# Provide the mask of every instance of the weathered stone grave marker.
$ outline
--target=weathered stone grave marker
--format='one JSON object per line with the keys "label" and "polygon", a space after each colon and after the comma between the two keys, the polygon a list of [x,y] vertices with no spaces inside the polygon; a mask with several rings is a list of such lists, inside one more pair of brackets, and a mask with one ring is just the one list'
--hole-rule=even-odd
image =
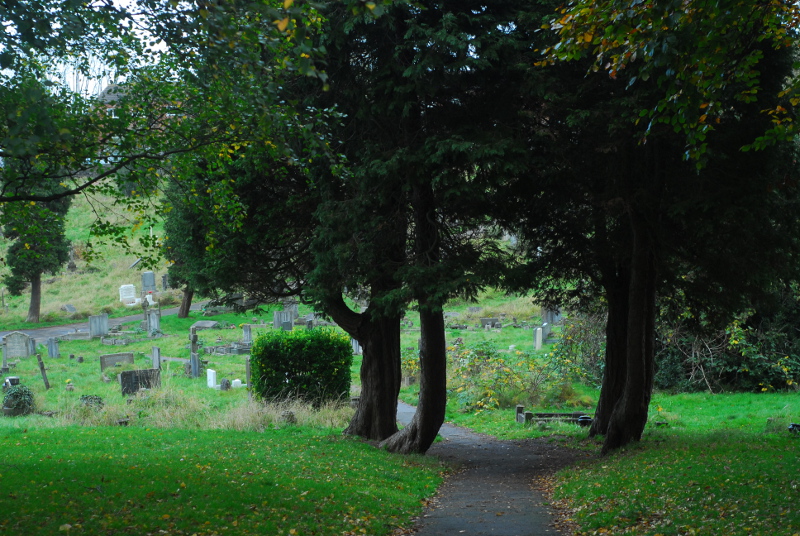
{"label": "weathered stone grave marker", "polygon": [[294,319],[292,315],[291,311],[273,311],[273,327],[277,328],[279,327],[283,327],[284,323],[292,324]]}
{"label": "weathered stone grave marker", "polygon": [[89,317],[89,328],[90,338],[101,337],[107,336],[109,332],[108,313],[104,313],[99,315],[94,315]]}
{"label": "weathered stone grave marker", "polygon": [[41,374],[46,390],[50,390],[50,385],[46,373],[46,369],[43,361],[40,354],[37,353],[36,356]]}
{"label": "weathered stone grave marker", "polygon": [[162,277],[162,290],[166,292],[170,288],[169,283],[169,279],[168,274],[163,274]]}
{"label": "weathered stone grave marker", "polygon": [[251,344],[252,342],[252,334],[251,327],[249,324],[245,324],[242,326],[243,332],[243,342],[246,344]]}
{"label": "weathered stone grave marker", "polygon": [[281,322],[281,326],[284,331],[292,331],[293,329],[293,322],[289,321]]}
{"label": "weathered stone grave marker", "polygon": [[144,369],[142,370],[123,371],[119,376],[122,395],[128,395],[135,394],[141,389],[152,389],[160,386],[160,370],[156,369]]}
{"label": "weathered stone grave marker", "polygon": [[351,338],[351,343],[353,350],[353,354],[356,355],[361,355],[362,351],[362,349],[358,340],[356,339]]}
{"label": "weathered stone grave marker", "polygon": [[543,334],[541,326],[534,329],[534,349],[537,350],[541,350],[542,346],[543,337],[542,332]]}
{"label": "weathered stone grave marker", "polygon": [[35,341],[31,337],[24,333],[20,332],[13,332],[5,336],[3,344],[6,352],[5,353],[7,359],[18,358],[27,358],[35,353]]}
{"label": "weathered stone grave marker", "polygon": [[200,366],[198,350],[198,337],[196,332],[196,328],[192,327],[190,330],[190,360],[191,378],[198,378],[200,374]]}
{"label": "weathered stone grave marker", "polygon": [[60,358],[59,346],[59,342],[57,338],[47,338],[48,358]]}
{"label": "weathered stone grave marker", "polygon": [[152,369],[161,369],[161,363],[162,361],[161,356],[161,352],[160,347],[151,347],[151,351]]}
{"label": "weathered stone grave marker", "polygon": [[101,372],[105,371],[108,368],[121,364],[134,364],[134,354],[131,352],[125,352],[121,353],[100,355],[100,360]]}
{"label": "weathered stone grave marker", "polygon": [[71,304],[66,304],[60,307],[61,310],[71,314],[73,314],[77,312],[76,308]]}
{"label": "weathered stone grave marker", "polygon": [[207,387],[214,389],[218,388],[216,371],[212,369],[206,369],[207,377]]}
{"label": "weathered stone grave marker", "polygon": [[119,293],[120,301],[127,305],[136,305],[140,300],[137,296],[135,286],[131,284],[119,286]]}
{"label": "weathered stone grave marker", "polygon": [[141,279],[142,287],[142,291],[145,295],[150,292],[157,292],[156,281],[154,272],[150,271],[146,271],[142,273]]}

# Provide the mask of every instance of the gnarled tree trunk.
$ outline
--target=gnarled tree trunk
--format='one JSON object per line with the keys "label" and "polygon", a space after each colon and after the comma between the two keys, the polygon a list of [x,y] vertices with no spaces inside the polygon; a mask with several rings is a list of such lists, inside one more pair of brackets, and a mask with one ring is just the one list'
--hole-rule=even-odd
{"label": "gnarled tree trunk", "polygon": [[358,407],[344,433],[350,435],[356,435],[372,440],[383,440],[397,432],[397,402],[401,381],[400,352],[400,317],[396,315],[387,316],[373,315],[369,307],[364,313],[356,313],[350,310],[340,296],[327,307],[328,312],[336,323],[361,344],[362,350],[362,363],[360,372],[362,388]]}
{"label": "gnarled tree trunk", "polygon": [[431,446],[444,420],[447,399],[446,390],[446,346],[443,314],[441,310],[434,312],[422,310],[420,314],[421,332],[420,361],[420,388],[419,401],[416,412],[409,425],[382,443],[381,446],[392,452],[407,454],[414,453],[425,453]]}

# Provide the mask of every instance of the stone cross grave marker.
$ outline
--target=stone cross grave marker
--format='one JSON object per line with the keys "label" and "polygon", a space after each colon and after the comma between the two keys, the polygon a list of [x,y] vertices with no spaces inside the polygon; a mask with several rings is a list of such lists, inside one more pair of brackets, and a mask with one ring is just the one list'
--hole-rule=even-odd
{"label": "stone cross grave marker", "polygon": [[108,313],[104,313],[99,315],[94,315],[89,317],[89,326],[90,338],[101,337],[108,335],[109,331]]}
{"label": "stone cross grave marker", "polygon": [[26,358],[33,354],[35,350],[35,342],[31,337],[21,332],[14,332],[5,336],[4,340],[5,354],[7,359],[20,358]]}
{"label": "stone cross grave marker", "polygon": [[117,365],[118,364],[134,364],[134,356],[132,352],[124,352],[122,353],[108,354],[100,356],[100,360],[101,372],[105,371],[106,369]]}

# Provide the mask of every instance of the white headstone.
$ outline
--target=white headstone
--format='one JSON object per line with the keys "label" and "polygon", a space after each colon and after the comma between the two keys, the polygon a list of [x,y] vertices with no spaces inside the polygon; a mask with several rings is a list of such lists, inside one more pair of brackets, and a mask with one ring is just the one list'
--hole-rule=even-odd
{"label": "white headstone", "polygon": [[232,387],[235,388],[240,388],[242,385],[242,383],[240,379],[234,379],[232,382]]}
{"label": "white headstone", "polygon": [[541,350],[542,346],[542,329],[541,327],[537,327],[534,331],[534,349],[537,350]]}
{"label": "white headstone", "polygon": [[120,300],[124,303],[134,303],[136,298],[137,298],[136,294],[135,285],[130,284],[120,286],[119,291]]}
{"label": "white headstone", "polygon": [[207,369],[207,386],[210,388],[216,388],[217,386],[217,378],[216,371],[211,369]]}

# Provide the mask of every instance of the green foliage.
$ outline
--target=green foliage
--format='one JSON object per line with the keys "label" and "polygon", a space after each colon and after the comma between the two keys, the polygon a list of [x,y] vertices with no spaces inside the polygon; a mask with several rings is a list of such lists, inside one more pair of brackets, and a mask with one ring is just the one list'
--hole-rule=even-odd
{"label": "green foliage", "polygon": [[420,373],[420,368],[419,351],[411,347],[406,347],[401,350],[401,371],[404,376],[415,377]]}
{"label": "green foliage", "polygon": [[455,399],[462,411],[473,411],[477,413],[490,409],[511,407],[517,404],[537,404],[547,397],[559,402],[565,402],[558,392],[563,390],[563,385],[581,373],[572,361],[550,353],[543,358],[535,354],[515,350],[507,354],[500,352],[493,343],[484,341],[470,346],[462,347],[448,347],[449,375],[449,396]]}
{"label": "green foliage", "polygon": [[352,347],[347,337],[332,330],[314,329],[315,330],[273,331],[268,332],[256,338],[251,351],[251,368],[252,388],[257,395],[268,400],[284,397],[299,397],[317,402],[338,399],[347,395],[350,388],[350,368],[352,361]]}
{"label": "green foliage", "polygon": [[585,382],[599,387],[602,381],[605,362],[605,346],[606,342],[605,331],[607,318],[605,312],[589,312],[585,313],[577,313],[566,319],[562,327],[562,337],[553,347],[552,351],[555,358],[562,363],[580,368],[580,378]]}
{"label": "green foliage", "polygon": [[3,397],[3,407],[13,409],[26,413],[32,411],[34,403],[34,394],[32,390],[25,385],[20,384],[18,385],[14,385],[8,388]]}

